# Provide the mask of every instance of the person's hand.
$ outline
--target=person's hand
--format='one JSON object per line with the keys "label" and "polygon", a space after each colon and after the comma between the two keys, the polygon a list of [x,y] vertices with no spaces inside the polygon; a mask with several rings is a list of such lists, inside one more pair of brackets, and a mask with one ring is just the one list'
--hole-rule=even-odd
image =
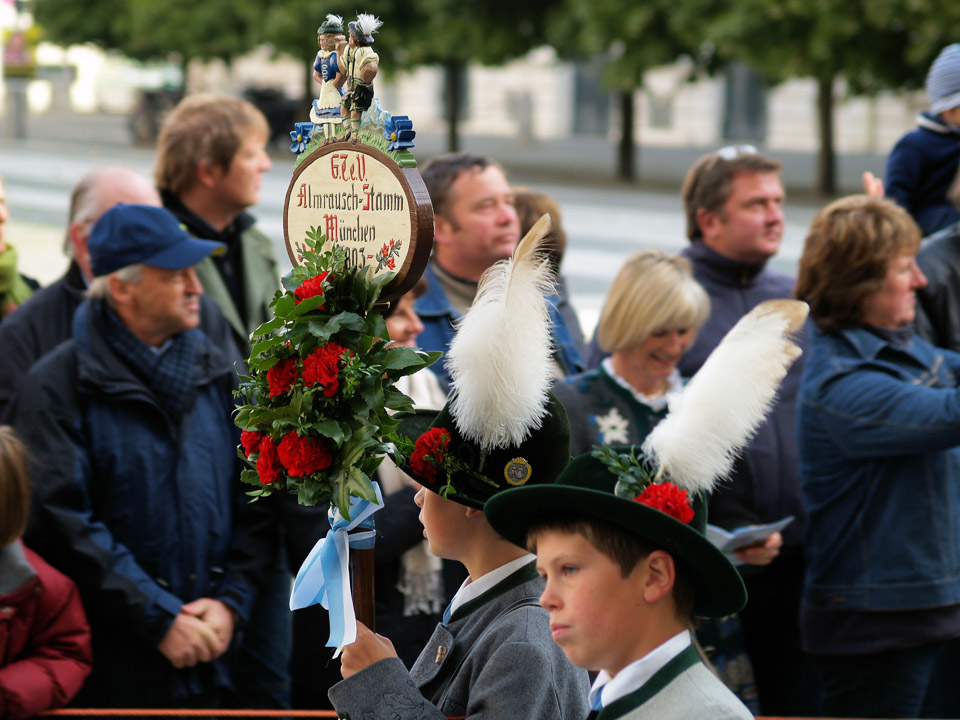
{"label": "person's hand", "polygon": [[782,535],[777,531],[769,536],[761,543],[737,550],[735,554],[740,561],[746,564],[760,566],[767,565],[774,560],[777,556],[783,543]]}
{"label": "person's hand", "polygon": [[341,675],[346,678],[381,660],[392,657],[398,657],[393,644],[390,640],[373,632],[358,620],[356,641],[344,647],[341,656]]}
{"label": "person's hand", "polygon": [[219,644],[214,649],[214,659],[220,657],[227,649],[231,641],[235,623],[233,611],[221,601],[209,598],[201,598],[182,606],[181,612],[195,617],[201,620],[214,631]]}
{"label": "person's hand", "polygon": [[219,646],[220,642],[213,629],[202,620],[189,614],[182,612],[175,617],[173,623],[166,634],[157,647],[175,668],[191,667],[200,662],[210,662],[214,657],[214,650]]}
{"label": "person's hand", "polygon": [[865,193],[872,198],[882,199],[884,196],[884,187],[882,179],[878,178],[871,171],[865,171],[862,176]]}

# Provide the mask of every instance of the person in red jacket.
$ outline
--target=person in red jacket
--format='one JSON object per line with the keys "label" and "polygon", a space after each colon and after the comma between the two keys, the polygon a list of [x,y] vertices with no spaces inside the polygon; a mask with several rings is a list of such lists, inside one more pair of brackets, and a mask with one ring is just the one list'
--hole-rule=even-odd
{"label": "person in red jacket", "polygon": [[0,717],[9,720],[32,717],[48,710],[64,706],[78,692],[93,666],[89,626],[75,584],[25,546],[19,539],[26,527],[29,514],[30,488],[27,453],[11,427],[0,425]]}

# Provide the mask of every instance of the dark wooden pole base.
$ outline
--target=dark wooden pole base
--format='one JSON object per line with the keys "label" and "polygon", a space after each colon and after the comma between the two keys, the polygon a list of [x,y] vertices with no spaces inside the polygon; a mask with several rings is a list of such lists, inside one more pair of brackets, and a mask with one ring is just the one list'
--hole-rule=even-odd
{"label": "dark wooden pole base", "polygon": [[353,594],[354,608],[357,619],[375,633],[374,572],[374,555],[375,549],[351,549],[350,556],[351,573],[353,585]]}

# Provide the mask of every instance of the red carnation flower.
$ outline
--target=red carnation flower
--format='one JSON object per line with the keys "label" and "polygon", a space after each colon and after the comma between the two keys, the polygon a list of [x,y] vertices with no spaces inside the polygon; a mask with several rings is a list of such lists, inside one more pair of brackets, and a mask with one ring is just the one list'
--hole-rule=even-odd
{"label": "red carnation flower", "polygon": [[660,511],[676,519],[685,524],[689,523],[694,517],[694,512],[691,506],[685,489],[681,489],[671,482],[652,483],[640,495],[636,497],[635,501]]}
{"label": "red carnation flower", "polygon": [[[316,276],[307,278],[294,292],[297,304],[308,298],[324,294],[323,283],[329,272],[323,272]],[[320,304],[319,309],[323,309],[324,305]]]}
{"label": "red carnation flower", "polygon": [[294,477],[302,477],[311,475],[330,466],[333,458],[325,440],[309,436],[301,436],[295,431],[290,431],[282,438],[277,450],[280,461],[290,475]]}
{"label": "red carnation flower", "polygon": [[269,386],[269,396],[274,397],[278,396],[291,390],[299,375],[296,359],[290,358],[288,359],[282,359],[267,371],[267,379]]}
{"label": "red carnation flower", "polygon": [[258,451],[263,435],[261,432],[255,431],[243,430],[241,433],[241,444],[244,449],[245,455],[248,457],[254,452]]}
{"label": "red carnation flower", "polygon": [[257,470],[261,483],[265,485],[269,485],[278,479],[283,469],[278,456],[277,446],[269,435],[263,435],[259,448],[259,456],[257,462]]}
{"label": "red carnation flower", "polygon": [[450,438],[449,432],[442,428],[432,428],[420,436],[417,440],[409,462],[411,468],[418,477],[425,479],[432,483],[435,482],[438,467],[443,461],[449,446]]}
{"label": "red carnation flower", "polygon": [[323,392],[324,396],[331,397],[336,394],[340,384],[337,378],[340,367],[340,357],[346,349],[333,341],[314,351],[303,360],[304,367],[303,376],[305,385],[310,386],[319,384],[324,388]]}

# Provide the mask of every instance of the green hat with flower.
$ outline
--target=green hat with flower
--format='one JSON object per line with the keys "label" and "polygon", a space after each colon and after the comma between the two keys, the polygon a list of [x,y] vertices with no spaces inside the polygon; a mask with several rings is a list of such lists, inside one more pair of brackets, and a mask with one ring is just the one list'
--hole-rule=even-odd
{"label": "green hat with flower", "polygon": [[801,350],[794,340],[809,312],[805,302],[777,300],[760,304],[737,323],[682,392],[669,398],[669,413],[646,437],[641,448],[602,447],[574,459],[552,485],[513,489],[494,497],[483,507],[490,526],[510,541],[524,547],[530,527],[558,516],[593,518],[644,538],[670,553],[691,575],[695,593],[695,613],[717,617],[738,612],[746,604],[746,592],[739,574],[724,554],[706,538],[707,500],[717,481],[727,476],[740,449],[745,446],[772,407],[780,383]]}
{"label": "green hat with flower", "polygon": [[480,509],[491,496],[508,488],[554,482],[570,459],[570,428],[564,406],[549,389],[553,379],[550,322],[545,298],[552,293],[552,274],[544,240],[550,229],[550,218],[546,214],[521,241],[512,258],[495,264],[482,277],[474,303],[462,321],[445,359],[451,375],[451,398],[439,413],[422,412],[400,417],[399,465],[424,487],[460,504]]}
{"label": "green hat with flower", "polygon": [[704,494],[691,494],[665,477],[658,480],[647,458],[634,447],[604,447],[576,457],[552,485],[524,488],[505,492],[492,499],[484,508],[488,521],[497,532],[515,544],[525,546],[529,528],[552,517],[561,516],[587,517],[604,522],[641,537],[668,552],[687,570],[694,588],[696,615],[722,616],[736,613],[745,606],[747,595],[740,574],[723,553],[706,538],[707,507]]}
{"label": "green hat with flower", "polygon": [[403,469],[426,488],[463,505],[481,509],[489,498],[504,489],[554,482],[570,461],[570,429],[566,411],[561,403],[551,391],[545,406],[546,412],[540,425],[522,441],[488,449],[464,437],[458,429],[449,403],[440,411],[420,411],[401,418],[398,432],[415,442]]}

